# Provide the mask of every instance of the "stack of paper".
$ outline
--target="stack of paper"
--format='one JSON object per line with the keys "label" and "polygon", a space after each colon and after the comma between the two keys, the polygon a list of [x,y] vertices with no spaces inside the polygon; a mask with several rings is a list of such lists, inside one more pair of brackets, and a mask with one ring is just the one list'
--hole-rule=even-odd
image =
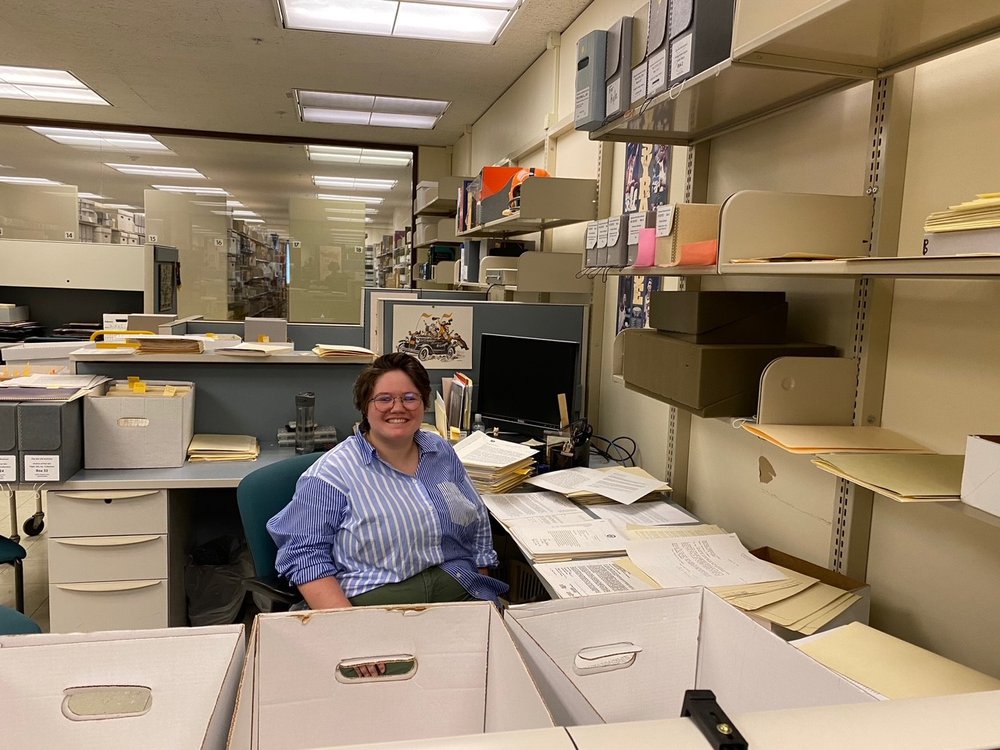
{"label": "stack of paper", "polygon": [[964,463],[964,455],[915,454],[863,454],[846,453],[817,455],[811,462],[821,469],[899,502],[926,502],[959,501]]}
{"label": "stack of paper", "polygon": [[32,374],[0,381],[0,401],[54,401],[71,400],[81,397],[93,388],[111,379],[105,376],[96,375]]}
{"label": "stack of paper", "polygon": [[977,194],[976,199],[951,206],[947,210],[931,213],[925,221],[924,231],[929,233],[944,232],[1000,227],[1000,193]]}
{"label": "stack of paper", "polygon": [[317,344],[311,351],[321,358],[332,362],[350,364],[355,363],[368,364],[374,361],[375,355],[373,351],[364,347],[345,345],[335,345]]}
{"label": "stack of paper", "polygon": [[533,562],[548,562],[617,556],[624,554],[626,541],[623,535],[608,521],[599,519],[555,525],[530,519],[508,522],[507,528],[527,558]]}
{"label": "stack of paper", "polygon": [[233,356],[264,357],[279,354],[284,354],[291,353],[294,348],[294,343],[265,343],[245,342],[233,346],[220,348],[216,350],[219,354],[223,354]]}
{"label": "stack of paper", "polygon": [[742,427],[753,434],[789,452],[798,454],[843,452],[864,453],[873,452],[928,453],[925,447],[899,434],[885,428],[869,426],[827,426],[805,425],[763,424],[744,423]]}
{"label": "stack of paper", "polygon": [[598,594],[657,589],[657,585],[626,557],[608,558],[535,564],[534,571],[560,599]]}
{"label": "stack of paper", "polygon": [[481,432],[475,432],[454,446],[456,452],[466,469],[476,489],[481,493],[500,493],[505,492],[519,485],[534,473],[536,449],[490,437]]}
{"label": "stack of paper", "polygon": [[524,520],[530,520],[541,525],[559,525],[593,520],[592,516],[563,496],[553,492],[518,492],[502,494],[483,494],[482,498],[494,519],[504,526]]}
{"label": "stack of paper", "polygon": [[603,470],[576,467],[569,469],[545,473],[526,481],[535,486],[561,493],[579,503],[596,502],[604,502],[608,499],[627,505],[649,496],[653,493],[668,492],[672,489],[667,484],[656,479],[646,472],[636,467],[615,467]]}
{"label": "stack of paper", "polygon": [[134,336],[128,335],[126,339],[126,343],[137,347],[139,353],[163,354],[172,353],[202,353],[205,349],[205,341],[201,338],[182,336],[160,335],[138,335]]}
{"label": "stack of paper", "polygon": [[253,436],[239,435],[207,434],[194,434],[188,449],[188,459],[193,462],[257,460],[260,451],[257,439]]}

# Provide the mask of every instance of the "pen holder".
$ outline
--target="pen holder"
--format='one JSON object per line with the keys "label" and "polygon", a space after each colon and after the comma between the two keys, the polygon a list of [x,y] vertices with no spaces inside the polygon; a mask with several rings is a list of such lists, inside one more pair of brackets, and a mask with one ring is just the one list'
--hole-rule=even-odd
{"label": "pen holder", "polygon": [[571,453],[564,452],[564,448],[569,442],[547,446],[547,458],[550,469],[554,471],[576,467],[589,467],[590,443],[589,437],[579,445],[571,447]]}

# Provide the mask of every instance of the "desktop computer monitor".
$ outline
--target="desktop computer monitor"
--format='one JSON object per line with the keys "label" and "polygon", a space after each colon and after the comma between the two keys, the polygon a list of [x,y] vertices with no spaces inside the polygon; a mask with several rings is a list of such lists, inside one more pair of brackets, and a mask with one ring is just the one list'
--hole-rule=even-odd
{"label": "desktop computer monitor", "polygon": [[570,420],[581,417],[580,345],[576,342],[491,334],[482,334],[479,344],[478,393],[476,411],[481,414],[487,427],[497,427],[502,430],[541,438],[546,430],[558,430],[560,425],[558,394],[565,394]]}

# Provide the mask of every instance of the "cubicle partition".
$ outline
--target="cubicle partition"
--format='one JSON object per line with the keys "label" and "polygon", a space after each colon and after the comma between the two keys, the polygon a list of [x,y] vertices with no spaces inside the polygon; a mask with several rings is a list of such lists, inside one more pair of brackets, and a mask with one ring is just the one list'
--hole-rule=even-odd
{"label": "cubicle partition", "polygon": [[[589,307],[585,305],[428,299],[384,299],[383,307],[382,351],[387,352],[398,350],[398,332],[407,326],[398,326],[396,321],[416,321],[423,312],[439,317],[451,314],[454,321],[461,321],[471,314],[471,332],[459,331],[470,347],[472,356],[451,360],[441,355],[434,356],[423,362],[430,372],[432,389],[441,390],[441,377],[450,377],[456,370],[467,374],[475,383],[479,378],[479,340],[483,333],[565,341],[579,344],[577,357],[578,385],[570,406],[571,417],[583,416],[586,388],[586,361]],[[529,388],[534,364],[526,359],[522,364],[523,381],[511,384],[511,388]],[[470,366],[458,366],[468,360]],[[473,399],[477,393],[473,387]]]}
{"label": "cubicle partition", "polygon": [[[289,322],[286,327],[289,341],[294,342],[296,351],[309,351],[318,344],[366,346],[362,326],[355,324],[337,324],[295,323]],[[172,330],[173,334],[186,333],[196,334],[215,333],[230,333],[244,337],[244,321],[223,321],[191,320],[183,324],[184,330]]]}

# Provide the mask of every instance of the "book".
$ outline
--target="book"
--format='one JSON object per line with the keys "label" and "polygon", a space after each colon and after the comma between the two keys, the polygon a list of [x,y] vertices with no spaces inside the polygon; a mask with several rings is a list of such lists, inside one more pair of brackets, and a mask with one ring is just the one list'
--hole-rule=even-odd
{"label": "book", "polygon": [[324,360],[342,363],[354,363],[369,364],[374,361],[376,355],[372,350],[363,347],[347,345],[339,345],[317,344],[311,351]]}
{"label": "book", "polygon": [[221,348],[216,350],[218,353],[232,356],[265,357],[275,354],[283,354],[292,352],[294,348],[294,344],[290,343],[266,343],[244,342],[234,346]]}

